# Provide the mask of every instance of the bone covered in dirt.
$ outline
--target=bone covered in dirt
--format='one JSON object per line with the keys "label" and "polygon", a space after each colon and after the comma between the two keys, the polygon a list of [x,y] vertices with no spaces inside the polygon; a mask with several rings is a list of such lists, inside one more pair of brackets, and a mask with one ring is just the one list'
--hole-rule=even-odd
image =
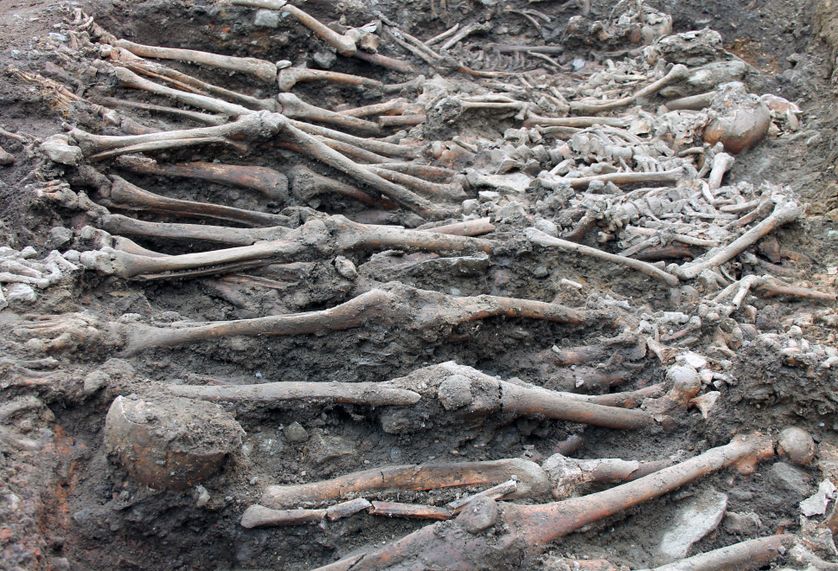
{"label": "bone covered in dirt", "polygon": [[162,489],[183,489],[202,483],[221,469],[225,462],[240,446],[243,431],[236,421],[215,405],[177,398],[153,399],[129,395],[117,397],[112,404],[106,418],[104,433],[106,448],[132,477],[151,488]]}

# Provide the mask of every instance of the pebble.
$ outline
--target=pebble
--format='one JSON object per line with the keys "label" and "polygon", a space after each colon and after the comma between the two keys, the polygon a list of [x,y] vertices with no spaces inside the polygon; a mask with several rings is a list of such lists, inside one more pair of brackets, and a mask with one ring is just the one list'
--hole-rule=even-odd
{"label": "pebble", "polygon": [[197,508],[201,508],[207,505],[211,497],[207,489],[201,485],[195,486],[196,504]]}
{"label": "pebble", "polygon": [[301,443],[307,441],[309,437],[309,434],[301,424],[295,421],[288,425],[284,430],[285,439],[291,443]]}
{"label": "pebble", "polygon": [[60,248],[73,240],[73,231],[67,228],[59,226],[55,226],[50,230],[47,245],[50,248],[55,249]]}
{"label": "pebble", "polygon": [[809,494],[810,490],[810,482],[809,475],[804,471],[790,464],[783,462],[778,462],[771,466],[768,472],[768,476],[771,483],[782,490],[787,492],[794,497],[788,501],[797,503]]}
{"label": "pebble", "polygon": [[278,11],[262,9],[256,12],[254,18],[254,25],[261,27],[277,28],[280,20],[280,14]]}
{"label": "pebble", "polygon": [[722,526],[724,530],[729,533],[741,535],[750,535],[756,533],[762,526],[762,521],[756,513],[752,512],[729,512],[725,515]]}
{"label": "pebble", "polygon": [[535,228],[549,235],[554,237],[558,237],[559,231],[558,226],[553,222],[547,219],[541,218],[536,220],[534,226]]}

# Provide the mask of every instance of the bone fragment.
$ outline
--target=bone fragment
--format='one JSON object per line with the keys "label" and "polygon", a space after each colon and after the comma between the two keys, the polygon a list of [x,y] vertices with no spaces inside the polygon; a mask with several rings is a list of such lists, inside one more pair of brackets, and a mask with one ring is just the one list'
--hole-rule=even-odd
{"label": "bone fragment", "polygon": [[586,188],[593,182],[612,183],[618,185],[626,185],[656,183],[675,183],[684,178],[684,172],[682,168],[678,168],[659,172],[620,172],[589,176],[585,177],[546,179],[542,179],[548,187],[552,185],[562,184],[563,183],[568,184],[573,188]]}
{"label": "bone fragment", "polygon": [[722,185],[722,180],[727,171],[731,169],[735,160],[733,156],[724,152],[720,152],[715,155],[713,159],[712,166],[709,176],[708,182],[709,190],[718,190]]}
{"label": "bone fragment", "polygon": [[530,241],[545,247],[556,247],[563,250],[577,253],[616,263],[636,270],[659,280],[671,287],[675,287],[680,283],[678,277],[649,263],[606,252],[592,247],[553,237],[535,228],[529,228],[524,232]]}
{"label": "bone fragment", "polygon": [[450,519],[453,515],[452,509],[424,505],[410,504],[394,502],[372,501],[372,505],[368,512],[371,515],[417,519],[442,521]]}
{"label": "bone fragment", "polygon": [[257,505],[251,505],[245,511],[240,521],[241,526],[248,529],[259,527],[272,526],[287,526],[318,523],[322,521],[327,515],[327,510],[323,509],[300,509],[276,510]]}
{"label": "bone fragment", "polygon": [[527,118],[524,123],[524,127],[547,126],[582,128],[586,128],[598,125],[617,127],[627,127],[630,123],[629,119],[621,117],[577,116],[567,117],[542,117],[531,112],[527,114]]}

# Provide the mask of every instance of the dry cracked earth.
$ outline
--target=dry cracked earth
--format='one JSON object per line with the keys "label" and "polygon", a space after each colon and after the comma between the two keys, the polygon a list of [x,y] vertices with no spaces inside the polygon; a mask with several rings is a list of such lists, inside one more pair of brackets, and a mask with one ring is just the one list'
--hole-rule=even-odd
{"label": "dry cracked earth", "polygon": [[770,569],[837,570],[838,382],[836,279],[838,275],[838,112],[838,6],[831,0],[661,1],[426,0],[169,0],[52,2],[0,0],[0,568],[9,570],[538,569],[562,571]]}

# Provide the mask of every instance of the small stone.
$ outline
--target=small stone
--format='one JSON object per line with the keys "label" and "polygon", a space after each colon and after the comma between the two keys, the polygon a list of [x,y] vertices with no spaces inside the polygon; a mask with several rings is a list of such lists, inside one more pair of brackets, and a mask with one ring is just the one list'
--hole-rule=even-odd
{"label": "small stone", "polygon": [[309,437],[309,434],[301,424],[296,421],[284,428],[284,435],[286,440],[290,443],[301,443],[307,441]]}
{"label": "small stone", "polygon": [[768,472],[769,478],[772,484],[791,494],[795,497],[789,499],[790,502],[797,503],[809,494],[811,488],[809,475],[804,471],[790,464],[782,462],[778,462],[771,466]]}
{"label": "small stone", "polygon": [[741,535],[750,535],[759,531],[762,526],[761,520],[757,514],[753,512],[727,512],[723,521],[723,529],[729,533]]}
{"label": "small stone", "polygon": [[487,497],[479,496],[467,504],[455,521],[462,525],[469,533],[476,534],[494,525],[497,520],[498,514],[497,502]]}
{"label": "small stone", "polygon": [[544,279],[550,275],[550,271],[543,265],[538,265],[540,266],[535,267],[533,271],[533,276],[537,279]]}
{"label": "small stone", "polygon": [[553,222],[544,218],[540,218],[536,220],[534,226],[535,228],[549,235],[554,237],[558,237],[559,231],[558,226]]}
{"label": "small stone", "polygon": [[28,303],[33,302],[37,299],[37,295],[32,287],[27,284],[19,283],[13,283],[6,286],[6,292],[5,296],[7,301],[10,303],[19,302]]}
{"label": "small stone", "polygon": [[59,226],[55,226],[50,230],[47,242],[47,247],[54,249],[61,248],[73,240],[73,231],[67,228]]}
{"label": "small stone", "polygon": [[254,25],[260,27],[277,28],[280,20],[280,14],[278,11],[262,9],[256,12],[254,16]]}
{"label": "small stone", "polygon": [[73,166],[79,165],[84,160],[84,155],[81,148],[69,144],[69,138],[65,135],[53,135],[45,140],[40,146],[40,150],[52,161],[61,164]]}
{"label": "small stone", "polygon": [[711,489],[696,496],[681,506],[674,519],[674,524],[664,532],[661,542],[658,548],[658,563],[666,563],[685,558],[689,551],[691,546],[716,529],[721,522],[726,510],[728,498],[726,494]]}
{"label": "small stone", "polygon": [[337,61],[337,56],[334,52],[327,50],[318,50],[313,54],[312,59],[317,66],[322,69],[331,69]]}
{"label": "small stone", "polygon": [[344,457],[357,457],[357,450],[353,442],[346,438],[332,435],[326,435],[321,429],[314,429],[307,445],[307,451],[312,461],[317,465],[325,465],[336,461]]}
{"label": "small stone", "polygon": [[196,507],[201,508],[205,507],[208,503],[210,501],[211,497],[207,489],[203,485],[199,485],[195,487]]}

